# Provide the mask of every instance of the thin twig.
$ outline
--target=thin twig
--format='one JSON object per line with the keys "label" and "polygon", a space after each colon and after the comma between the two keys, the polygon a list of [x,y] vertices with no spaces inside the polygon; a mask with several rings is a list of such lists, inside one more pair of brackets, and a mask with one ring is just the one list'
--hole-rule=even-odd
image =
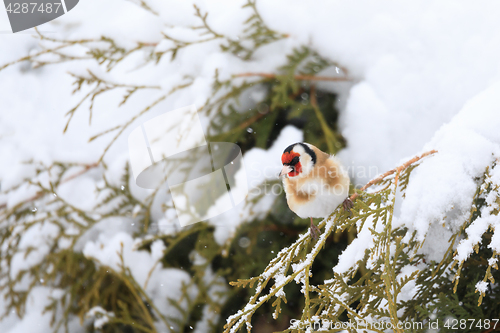
{"label": "thin twig", "polygon": [[[437,150],[433,150],[426,152],[419,156],[417,156],[411,159],[400,166],[391,170],[388,171],[376,178],[367,183],[367,184],[359,190],[364,191],[369,187],[381,181],[386,177],[398,171],[398,175],[402,170],[404,170],[407,168],[412,164],[427,156],[437,153]],[[350,200],[353,201],[358,197],[358,193],[353,193],[355,194],[351,195]]]}
{"label": "thin twig", "polygon": [[64,183],[69,181],[85,173],[91,169],[94,168],[95,168],[100,164],[97,162],[89,164],[88,164],[84,166],[84,169],[79,172],[76,173],[61,181],[61,183]]}

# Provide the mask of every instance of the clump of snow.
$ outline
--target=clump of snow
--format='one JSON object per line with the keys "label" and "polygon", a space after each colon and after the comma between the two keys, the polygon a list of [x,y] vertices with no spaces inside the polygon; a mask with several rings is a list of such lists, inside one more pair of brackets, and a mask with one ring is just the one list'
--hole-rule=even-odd
{"label": "clump of snow", "polygon": [[[399,222],[403,223],[417,231],[417,235],[421,241],[426,237],[426,243],[441,244],[438,253],[444,254],[450,244],[443,242],[439,232],[428,233],[429,227],[433,223],[439,225],[446,221],[447,227],[455,231],[470,217],[470,210],[473,198],[478,186],[478,181],[486,170],[496,158],[500,157],[500,134],[495,125],[499,123],[498,106],[500,102],[500,84],[496,83],[466,103],[460,113],[438,131],[432,140],[422,150],[436,149],[440,152],[426,160],[412,174],[406,193],[406,199],[402,204]],[[467,239],[462,241],[457,249],[458,253],[457,260],[464,260],[472,253],[474,245],[480,242],[482,234],[497,223],[498,219],[494,216],[483,216],[474,221],[466,230]],[[491,246],[497,246],[493,240]]]}
{"label": "clump of snow", "polygon": [[489,266],[493,266],[493,268],[496,264],[497,266],[498,259],[496,258],[492,258],[488,259],[488,264]]}
{"label": "clump of snow", "polygon": [[94,319],[94,328],[99,329],[101,329],[105,324],[109,322],[110,318],[110,317],[114,317],[114,313],[106,311],[106,310],[99,306],[95,306],[88,311],[86,315],[86,318],[90,318]]}
{"label": "clump of snow", "polygon": [[476,285],[476,290],[482,294],[483,294],[487,291],[488,283],[484,281],[479,281]]}

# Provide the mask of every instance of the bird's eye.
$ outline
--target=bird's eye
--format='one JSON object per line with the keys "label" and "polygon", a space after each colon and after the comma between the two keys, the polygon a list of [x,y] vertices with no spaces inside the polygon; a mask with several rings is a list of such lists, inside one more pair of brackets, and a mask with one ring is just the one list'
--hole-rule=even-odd
{"label": "bird's eye", "polygon": [[297,164],[299,161],[299,156],[295,156],[290,163],[291,166],[292,164],[292,166]]}

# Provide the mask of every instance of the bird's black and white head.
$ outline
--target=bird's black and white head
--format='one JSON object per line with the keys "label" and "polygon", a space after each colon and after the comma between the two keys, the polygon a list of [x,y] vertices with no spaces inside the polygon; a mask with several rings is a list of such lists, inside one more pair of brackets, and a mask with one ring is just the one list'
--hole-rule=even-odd
{"label": "bird's black and white head", "polygon": [[316,162],[317,157],[311,145],[302,142],[293,144],[287,147],[284,151],[281,158],[283,167],[278,177],[284,176],[293,177],[300,177],[307,176],[312,170]]}

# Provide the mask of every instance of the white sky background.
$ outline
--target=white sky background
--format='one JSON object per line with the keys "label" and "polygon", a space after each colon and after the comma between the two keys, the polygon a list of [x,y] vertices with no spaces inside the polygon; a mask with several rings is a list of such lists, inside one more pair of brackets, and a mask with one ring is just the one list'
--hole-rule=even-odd
{"label": "white sky background", "polygon": [[[67,71],[81,73],[89,68],[118,82],[157,84],[166,92],[186,74],[197,78],[192,87],[166,100],[144,117],[141,122],[167,111],[194,103],[201,105],[209,95],[214,71],[218,67],[222,80],[232,74],[247,72],[272,72],[284,62],[285,56],[293,47],[308,45],[323,55],[347,68],[356,81],[348,93],[342,95],[341,128],[349,146],[338,155],[347,166],[366,167],[374,166],[382,172],[413,156],[436,147],[443,155],[416,172],[414,185],[409,184],[407,201],[401,209],[400,223],[404,223],[425,235],[430,226],[437,238],[429,253],[440,253],[446,245],[441,242],[451,231],[427,223],[434,217],[443,217],[453,204],[460,213],[470,204],[472,179],[483,171],[494,153],[499,157],[500,131],[500,80],[500,1],[428,1],[423,2],[373,1],[349,2],[329,1],[303,2],[302,1],[258,1],[260,13],[272,29],[291,35],[287,40],[262,48],[248,64],[236,57],[221,52],[217,42],[194,46],[181,52],[174,63],[167,62],[168,56],[157,66],[138,67],[142,62],[140,55],[131,57],[109,75],[90,62],[71,63],[28,71],[28,64],[17,65],[0,72],[0,177],[3,187],[10,187],[32,173],[31,168],[19,165],[23,160],[95,162],[111,136],[87,143],[90,136],[123,122],[159,95],[159,91],[140,93],[118,110],[119,94],[105,94],[96,100],[92,125],[88,125],[88,104],[84,103],[73,119],[66,134],[61,134],[66,122],[64,115],[83,95],[72,96],[72,80]],[[77,7],[59,19],[39,27],[40,31],[55,31],[47,36],[58,38],[98,37],[102,34],[114,37],[124,46],[139,41],[158,42],[166,25],[177,25],[176,29],[168,31],[180,38],[194,38],[186,25],[197,24],[191,4],[183,1],[171,2],[149,1],[161,18],[154,18],[128,1],[81,0]],[[248,16],[239,1],[196,2],[205,11],[209,11],[209,22],[216,30],[235,37],[241,30],[241,24]],[[47,332],[48,316],[41,316],[42,301],[33,302],[27,317],[22,322],[12,316],[0,323],[0,332]],[[0,65],[25,55],[36,47],[36,40],[23,33],[15,35],[1,32],[0,37]],[[90,209],[95,201],[94,180],[90,174],[72,183],[62,194],[68,201]],[[110,180],[117,180],[128,156],[126,131],[107,155]],[[273,147],[274,157],[259,150],[249,152],[262,167],[279,163],[281,148]],[[124,233],[129,229],[116,223],[114,227],[101,227],[98,233],[130,241]],[[11,205],[33,194],[24,189],[8,198],[0,196],[0,201]],[[10,30],[4,8],[0,6],[0,31]],[[99,239],[95,238],[86,248],[97,256]],[[346,90],[339,85],[322,83],[321,87],[335,91]],[[357,255],[345,253],[342,265],[350,265]],[[299,132],[287,129],[290,143],[301,136]],[[133,187],[134,194],[144,197],[148,191]],[[217,230],[222,240],[228,235],[226,231]],[[154,217],[159,221],[166,218],[157,211]],[[36,292],[41,297],[49,292],[42,289]],[[278,141],[285,143],[288,139],[282,135]],[[439,172],[445,172],[447,177],[438,177]],[[328,71],[319,75],[332,75]]]}

